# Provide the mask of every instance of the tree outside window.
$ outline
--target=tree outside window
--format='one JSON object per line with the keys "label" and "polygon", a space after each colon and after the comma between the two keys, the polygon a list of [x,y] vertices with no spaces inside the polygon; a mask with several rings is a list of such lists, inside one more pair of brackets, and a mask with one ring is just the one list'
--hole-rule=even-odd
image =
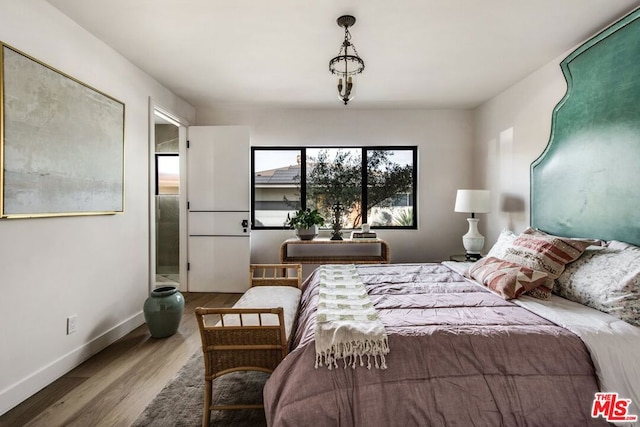
{"label": "tree outside window", "polygon": [[334,216],[333,208],[336,204],[340,204],[343,210],[342,219],[343,228],[357,228],[362,222],[362,149],[343,149],[307,149],[307,168],[306,184],[307,206],[318,209],[325,218],[329,219],[328,223],[332,223]]}
{"label": "tree outside window", "polygon": [[410,226],[414,225],[413,205],[414,192],[414,152],[409,150],[367,150],[367,220],[372,227],[389,227]]}

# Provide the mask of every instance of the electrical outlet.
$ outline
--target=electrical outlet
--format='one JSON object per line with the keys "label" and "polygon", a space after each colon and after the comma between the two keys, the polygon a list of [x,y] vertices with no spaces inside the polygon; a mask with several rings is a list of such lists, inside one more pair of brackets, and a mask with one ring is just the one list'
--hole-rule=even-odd
{"label": "electrical outlet", "polygon": [[77,315],[72,315],[67,318],[67,335],[69,335],[76,332],[77,324]]}

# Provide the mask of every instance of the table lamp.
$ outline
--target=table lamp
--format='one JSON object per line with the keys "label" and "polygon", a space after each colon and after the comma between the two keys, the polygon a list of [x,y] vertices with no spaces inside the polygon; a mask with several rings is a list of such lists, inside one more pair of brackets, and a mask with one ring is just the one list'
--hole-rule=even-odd
{"label": "table lamp", "polygon": [[486,213],[490,212],[490,190],[479,190],[459,189],[457,192],[454,211],[457,212],[471,213],[471,217],[467,219],[469,226],[468,232],[462,238],[464,247],[466,251],[466,259],[469,261],[474,261],[481,258],[481,251],[484,245],[484,236],[479,233],[478,228],[479,219],[474,217],[476,213]]}

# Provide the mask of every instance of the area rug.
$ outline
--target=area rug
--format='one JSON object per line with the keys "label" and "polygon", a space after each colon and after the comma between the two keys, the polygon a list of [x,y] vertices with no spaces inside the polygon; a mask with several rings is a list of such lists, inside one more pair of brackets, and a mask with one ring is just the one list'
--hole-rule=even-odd
{"label": "area rug", "polygon": [[[201,426],[202,420],[204,379],[204,365],[201,351],[197,351],[187,362],[173,379],[165,386],[133,424],[134,427],[150,426],[155,427],[175,427]],[[270,374],[259,372],[235,372],[223,376],[214,380],[213,385],[214,404],[252,403],[261,403],[263,386]],[[228,426],[249,427],[266,426],[265,413],[261,410],[240,410],[212,411],[211,425],[218,426]]]}

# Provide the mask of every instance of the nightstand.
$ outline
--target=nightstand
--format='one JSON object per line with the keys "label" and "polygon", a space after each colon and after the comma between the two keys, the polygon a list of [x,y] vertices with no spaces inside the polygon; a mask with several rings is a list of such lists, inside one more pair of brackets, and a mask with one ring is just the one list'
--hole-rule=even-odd
{"label": "nightstand", "polygon": [[470,259],[472,260],[467,259],[465,254],[456,254],[450,256],[450,261],[461,262],[474,262],[478,260],[476,260]]}

